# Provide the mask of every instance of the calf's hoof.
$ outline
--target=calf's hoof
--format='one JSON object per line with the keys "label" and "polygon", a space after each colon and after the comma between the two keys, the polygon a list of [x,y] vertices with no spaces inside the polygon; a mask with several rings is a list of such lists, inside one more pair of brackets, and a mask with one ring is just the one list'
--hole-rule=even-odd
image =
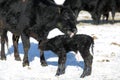
{"label": "calf's hoof", "polygon": [[59,76],[65,73],[65,71],[59,71],[61,72],[57,72],[55,76]]}
{"label": "calf's hoof", "polygon": [[55,76],[59,76],[65,73],[56,73]]}
{"label": "calf's hoof", "polygon": [[85,78],[83,77],[87,76],[91,75],[91,70],[92,69],[88,68],[84,71],[83,70],[82,76],[81,74],[80,78]]}
{"label": "calf's hoof", "polygon": [[79,77],[81,78],[85,78],[83,77],[88,76],[92,73],[85,73],[87,74],[83,74]]}
{"label": "calf's hoof", "polygon": [[28,66],[29,66],[29,62],[23,62],[23,67]]}

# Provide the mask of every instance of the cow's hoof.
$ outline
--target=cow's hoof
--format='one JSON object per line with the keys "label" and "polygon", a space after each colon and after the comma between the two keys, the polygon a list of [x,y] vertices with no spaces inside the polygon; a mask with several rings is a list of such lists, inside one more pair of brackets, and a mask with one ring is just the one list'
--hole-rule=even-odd
{"label": "cow's hoof", "polygon": [[21,58],[19,57],[15,57],[16,62],[17,61],[21,61]]}
{"label": "cow's hoof", "polygon": [[41,61],[41,66],[46,67],[44,66],[48,66],[48,65],[44,60],[42,63]]}
{"label": "cow's hoof", "polygon": [[48,66],[47,63],[41,63],[41,66],[46,67],[44,66]]}
{"label": "cow's hoof", "polygon": [[0,60],[1,59],[2,60],[6,60],[6,56],[1,56]]}

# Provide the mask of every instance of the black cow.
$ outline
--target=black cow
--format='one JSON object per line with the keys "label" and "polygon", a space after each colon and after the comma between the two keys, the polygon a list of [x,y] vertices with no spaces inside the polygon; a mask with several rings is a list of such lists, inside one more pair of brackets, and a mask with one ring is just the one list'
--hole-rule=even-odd
{"label": "black cow", "polygon": [[[41,48],[41,57],[43,60],[42,56],[44,56],[42,53],[43,53],[42,46],[44,45],[44,41],[45,41],[48,34],[50,30],[55,29],[53,28],[57,28],[59,29],[66,34],[70,36],[71,35],[75,34],[77,31],[75,23],[75,19],[73,14],[71,10],[67,8],[58,6],[53,4],[50,6],[51,3],[48,5],[44,3],[39,0],[4,0],[0,1],[0,20],[2,24],[2,26],[0,26],[1,42],[1,48],[5,47],[4,46],[5,40],[4,34],[5,36],[7,31],[13,32],[12,33],[16,36],[21,36],[23,44],[24,50],[25,56],[24,54],[23,62],[23,66],[29,65],[28,56],[28,52],[30,45],[29,37],[32,37],[39,41],[40,46]],[[1,51],[1,59],[6,59],[5,52],[3,51]],[[45,65],[45,63],[41,61],[41,64],[44,65]],[[16,43],[15,45],[17,45]],[[3,50],[2,48],[1,50]]]}
{"label": "black cow", "polygon": [[112,12],[112,21],[114,24],[114,18],[115,14],[116,4],[115,5],[116,1],[118,6],[119,6],[119,1],[115,0],[65,0],[64,5],[66,6],[70,6],[70,7],[73,11],[75,13],[76,17],[77,18],[80,11],[83,10],[87,11],[91,14],[92,18],[93,19],[95,24],[99,24],[99,23],[101,16],[102,15],[107,18],[105,19],[108,20],[108,16],[109,12]]}
{"label": "black cow", "polygon": [[[19,38],[20,36],[18,36],[13,34],[12,40],[13,39],[13,46],[14,46],[14,57],[15,57],[15,60],[20,61],[21,60],[19,55],[19,52],[18,52],[18,41],[19,41]],[[52,6],[55,6],[58,7],[59,5],[57,5],[55,4],[54,0],[40,0],[43,4],[46,4],[46,6],[51,6],[52,5]],[[4,44],[6,40],[6,42],[8,47],[8,37],[7,37],[7,31],[4,32],[4,35],[3,34],[4,38],[2,38],[3,40],[1,40],[2,42],[0,42]],[[1,59],[6,59],[5,53],[4,53],[5,51],[4,51],[4,47],[1,47],[1,52],[4,57],[1,57]],[[7,5],[5,1],[4,4]],[[23,1],[24,2],[25,0]],[[9,2],[8,2],[9,3]],[[2,3],[3,4],[3,3]],[[2,6],[1,6],[2,7]],[[62,7],[62,6],[61,6]],[[4,39],[5,38],[5,39]]]}
{"label": "black cow", "polygon": [[83,10],[87,11],[91,14],[93,14],[95,7],[96,7],[99,0],[65,0],[64,4],[62,5],[67,6],[68,6],[72,9],[76,16],[76,18],[77,18],[80,11]]}
{"label": "black cow", "polygon": [[58,54],[59,59],[58,60],[58,67],[56,75],[58,75],[58,76],[65,73],[65,67],[66,59],[67,55],[66,55],[69,51],[73,51],[77,53],[77,51],[79,51],[83,59],[85,64],[84,66],[84,70],[81,76],[82,78],[91,74],[92,68],[92,64],[93,56],[91,55],[89,50],[91,46],[92,51],[93,53],[93,49],[94,41],[92,37],[88,35],[82,34],[78,34],[80,35],[76,35],[71,38],[68,37],[64,35],[60,35],[51,39],[50,39],[47,41],[46,42],[44,46],[44,50],[49,50],[53,51],[57,56]]}
{"label": "black cow", "polygon": [[115,2],[117,1],[113,0],[99,0],[96,7],[95,8],[94,12],[92,17],[94,21],[95,19],[96,23],[99,23],[99,21],[101,17],[102,14],[106,16],[108,20],[109,11],[110,12],[112,13],[112,23],[114,23],[115,12],[116,8],[116,3]]}
{"label": "black cow", "polygon": [[120,12],[120,0],[115,0],[116,2],[116,11],[119,12]]}

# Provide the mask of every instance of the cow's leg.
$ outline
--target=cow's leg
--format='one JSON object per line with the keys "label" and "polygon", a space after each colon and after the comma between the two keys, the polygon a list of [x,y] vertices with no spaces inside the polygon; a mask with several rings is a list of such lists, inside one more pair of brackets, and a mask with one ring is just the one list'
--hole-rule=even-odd
{"label": "cow's leg", "polygon": [[29,66],[28,55],[28,51],[30,47],[30,44],[29,37],[23,34],[22,33],[21,37],[23,45],[24,51],[23,66],[23,67],[28,66]]}
{"label": "cow's leg", "polygon": [[66,58],[66,54],[67,53],[63,52],[59,54],[58,64],[58,68],[56,74],[56,76],[58,76],[65,73],[65,68]]}
{"label": "cow's leg", "polygon": [[108,21],[109,16],[109,12],[107,13],[106,13],[105,17],[106,15],[106,21]]}
{"label": "cow's leg", "polygon": [[101,15],[96,13],[91,13],[93,21],[94,24],[98,25],[100,23],[100,19]]}
{"label": "cow's leg", "polygon": [[19,36],[13,35],[13,39],[12,37],[13,41],[14,50],[14,54],[15,60],[20,61],[21,61],[21,59],[19,55],[18,46]]}
{"label": "cow's leg", "polygon": [[100,7],[98,6],[97,5],[91,13],[92,19],[93,19],[93,23],[97,25],[100,23],[101,13],[101,7],[98,11],[97,7],[98,8]]}
{"label": "cow's leg", "polygon": [[96,19],[95,23],[97,26],[100,22],[101,14],[98,14]]}
{"label": "cow's leg", "polygon": [[114,21],[115,14],[115,10],[114,7],[111,13],[112,15],[112,24],[114,24],[115,20]]}
{"label": "cow's leg", "polygon": [[112,0],[112,6],[111,4],[112,12],[111,10],[112,18],[112,24],[116,21],[114,20],[116,9],[116,4],[114,0]]}
{"label": "cow's leg", "polygon": [[103,22],[106,21],[108,21],[109,13],[108,11],[108,13],[104,13],[103,16]]}
{"label": "cow's leg", "polygon": [[7,38],[7,31],[6,30],[4,31],[3,32],[1,36],[1,60],[6,60],[5,49],[5,41]]}
{"label": "cow's leg", "polygon": [[79,77],[84,78],[86,76],[90,75],[92,70],[92,63],[93,57],[90,53],[88,48],[88,50],[82,49],[84,50],[82,54],[81,52],[82,57],[84,61],[84,70],[81,76]]}
{"label": "cow's leg", "polygon": [[42,66],[47,66],[47,63],[45,59],[44,52],[44,43],[46,42],[42,41],[39,41],[39,45],[40,53],[40,61]]}

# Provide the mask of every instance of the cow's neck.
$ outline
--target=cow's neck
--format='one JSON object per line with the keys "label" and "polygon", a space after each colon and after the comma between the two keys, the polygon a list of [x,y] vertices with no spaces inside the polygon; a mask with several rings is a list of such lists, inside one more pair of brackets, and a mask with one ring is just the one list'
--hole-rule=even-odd
{"label": "cow's neck", "polygon": [[23,4],[24,3],[28,0],[22,0]]}

